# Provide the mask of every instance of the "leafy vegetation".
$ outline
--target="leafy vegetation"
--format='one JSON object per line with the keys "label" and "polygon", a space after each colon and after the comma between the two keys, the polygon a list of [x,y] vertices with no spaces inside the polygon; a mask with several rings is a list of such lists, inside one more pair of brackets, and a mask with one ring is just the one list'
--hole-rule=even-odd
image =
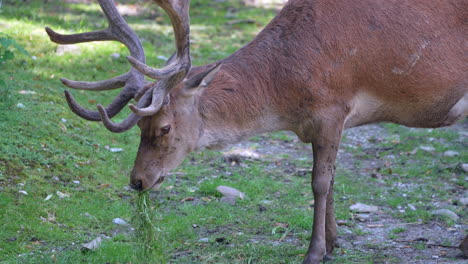
{"label": "leafy vegetation", "polygon": [[[128,179],[139,140],[138,127],[124,134],[111,134],[99,123],[82,120],[69,110],[64,97],[60,77],[78,80],[102,80],[127,71],[129,66],[125,59],[128,52],[121,43],[106,42],[80,44],[77,51],[60,54],[44,32],[45,25],[64,33],[91,31],[105,27],[105,22],[97,4],[86,1],[30,0],[26,6],[22,1],[9,1],[0,8],[0,44],[4,55],[0,67],[1,92],[0,109],[0,263],[150,263],[145,256],[172,263],[300,263],[309,245],[313,198],[310,189],[311,147],[298,142],[293,134],[281,132],[254,137],[248,146],[254,150],[269,147],[271,151],[258,160],[243,160],[239,163],[227,162],[219,152],[207,151],[193,154],[167,179],[160,192],[140,196],[128,189]],[[466,224],[467,211],[450,203],[455,195],[468,188],[465,176],[458,166],[459,162],[468,160],[467,147],[456,132],[448,130],[414,130],[386,124],[385,132],[399,137],[370,138],[373,147],[344,144],[343,149],[353,157],[340,159],[335,187],[337,218],[343,221],[354,221],[355,217],[348,209],[351,204],[360,202],[378,205],[385,212],[405,222],[435,222],[447,226],[454,223],[434,217],[428,212],[439,203],[460,215],[459,224]],[[201,0],[191,2],[192,53],[194,64],[199,65],[223,58],[249,42],[275,14],[277,10],[244,6],[241,1],[217,1]],[[172,30],[166,16],[152,3],[141,1],[128,1],[139,5],[123,5],[124,1],[118,2],[131,11],[125,18],[143,40],[148,64],[162,67],[165,58],[173,52]],[[337,250],[335,263],[374,263],[387,257],[366,249],[384,250],[384,246],[368,245],[363,249],[357,248]],[[99,93],[72,91],[77,100],[91,110],[98,103],[108,104],[117,91]],[[214,188],[219,185],[231,186],[246,192],[246,198],[233,206],[219,202],[221,198]],[[101,247],[92,252],[81,252],[81,245],[99,236],[104,238]],[[355,240],[370,233],[357,227],[349,229]],[[113,218],[122,218],[138,230],[112,223]],[[440,154],[447,150],[459,151],[460,156],[446,157]],[[417,147],[429,144],[434,147],[434,152],[424,152]],[[388,235],[396,237],[405,233],[405,229],[394,229]],[[378,168],[367,165],[372,160],[385,161]],[[129,111],[125,110],[115,121],[120,121]],[[122,152],[110,152],[110,148],[122,148]],[[345,236],[344,227],[340,227],[340,236]],[[254,23],[242,23],[247,19],[254,19]],[[353,141],[345,136],[344,143]]]}

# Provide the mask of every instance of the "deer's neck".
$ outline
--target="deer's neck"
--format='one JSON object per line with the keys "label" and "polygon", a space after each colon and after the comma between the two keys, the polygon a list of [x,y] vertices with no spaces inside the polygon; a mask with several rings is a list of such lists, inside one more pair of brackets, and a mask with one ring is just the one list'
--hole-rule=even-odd
{"label": "deer's neck", "polygon": [[[310,86],[311,78],[315,63],[313,47],[318,44],[313,41],[307,41],[299,34],[291,33],[291,27],[301,27],[301,26],[279,16],[269,25],[250,43],[222,61],[223,65],[216,77],[199,99],[199,108],[204,124],[204,132],[199,145],[205,147],[222,147],[260,133],[281,130],[293,130],[300,136],[303,117],[302,106],[306,100],[312,101],[311,90],[304,88]],[[309,47],[313,52],[301,52],[304,46]]]}
{"label": "deer's neck", "polygon": [[250,64],[238,57],[236,61],[226,60],[216,78],[199,98],[198,106],[202,121],[202,133],[199,143],[199,148],[219,149],[238,142],[244,139],[261,133],[282,130],[288,130],[290,126],[287,118],[283,115],[278,107],[272,79],[262,66],[257,63]]}

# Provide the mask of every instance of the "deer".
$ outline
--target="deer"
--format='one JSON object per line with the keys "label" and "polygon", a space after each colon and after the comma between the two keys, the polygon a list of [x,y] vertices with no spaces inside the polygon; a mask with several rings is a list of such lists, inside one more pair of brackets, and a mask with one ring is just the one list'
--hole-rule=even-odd
{"label": "deer", "polygon": [[[158,188],[170,171],[178,166],[190,152],[206,149],[220,149],[257,134],[275,131],[292,131],[304,143],[311,143],[313,154],[311,186],[315,201],[311,239],[303,264],[315,264],[331,257],[337,242],[333,195],[335,163],[342,134],[345,129],[373,123],[389,122],[411,127],[437,128],[450,125],[468,116],[467,19],[468,2],[461,0],[406,1],[394,0],[387,1],[363,0],[357,1],[335,0],[290,0],[270,23],[249,43],[224,59],[202,66],[192,67],[190,53],[190,37],[189,0],[154,0],[169,16],[174,33],[176,51],[160,70],[146,65],[144,52],[140,39],[118,12],[112,0],[97,0],[109,24],[107,28],[99,31],[62,35],[47,27],[46,31],[52,41],[61,45],[94,41],[118,41],[126,45],[131,55],[127,57],[131,67],[128,72],[107,80],[91,82],[60,79],[64,85],[74,89],[96,91],[124,88],[107,107],[97,104],[97,111],[87,109],[78,104],[69,91],[65,90],[66,101],[73,112],[86,120],[101,121],[108,130],[118,133],[126,131],[137,125],[141,132],[141,139],[130,179],[130,186],[139,192]],[[123,122],[115,123],[111,119],[127,105],[132,111]],[[156,81],[147,81],[146,76]]]}

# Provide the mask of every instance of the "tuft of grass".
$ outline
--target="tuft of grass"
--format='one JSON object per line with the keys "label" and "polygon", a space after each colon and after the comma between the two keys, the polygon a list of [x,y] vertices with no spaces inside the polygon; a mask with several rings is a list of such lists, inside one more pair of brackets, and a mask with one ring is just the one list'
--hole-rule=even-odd
{"label": "tuft of grass", "polygon": [[135,244],[135,252],[134,256],[142,263],[158,263],[165,264],[166,260],[163,247],[164,244],[160,235],[160,229],[155,225],[154,221],[156,217],[155,211],[155,207],[151,207],[151,202],[149,192],[139,192],[136,201],[135,210],[132,221],[135,232],[134,236]]}

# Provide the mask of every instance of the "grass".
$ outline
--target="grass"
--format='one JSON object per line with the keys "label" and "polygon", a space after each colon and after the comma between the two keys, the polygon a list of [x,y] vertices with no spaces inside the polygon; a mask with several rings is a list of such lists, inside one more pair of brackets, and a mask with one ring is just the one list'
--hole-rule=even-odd
{"label": "grass", "polygon": [[[43,28],[48,26],[60,32],[82,32],[105,27],[97,4],[71,3],[55,0],[48,1],[30,0],[26,4],[6,1],[0,9],[0,28],[27,50],[30,56],[16,54],[15,59],[0,65],[0,80],[6,80],[0,91],[0,263],[145,263],[145,258],[156,258],[161,263],[300,263],[307,249],[312,219],[310,176],[298,175],[296,169],[310,169],[310,146],[304,147],[302,156],[286,153],[267,155],[263,160],[243,160],[239,167],[224,161],[219,152],[208,151],[193,154],[167,179],[160,192],[153,194],[145,193],[138,196],[127,188],[129,173],[132,167],[139,139],[139,130],[135,128],[124,134],[111,134],[100,123],[81,120],[69,110],[64,99],[60,77],[79,80],[101,80],[127,71],[129,67],[124,57],[128,53],[122,45],[110,42],[81,44],[81,53],[56,55],[56,45],[48,40]],[[375,204],[404,221],[437,221],[447,225],[444,219],[435,218],[428,213],[438,201],[459,214],[462,224],[467,218],[467,211],[450,203],[455,191],[468,189],[464,174],[457,168],[457,164],[467,160],[466,142],[460,142],[456,133],[446,130],[415,130],[389,125],[384,127],[388,133],[399,135],[400,141],[371,139],[375,148],[346,148],[356,157],[353,166],[338,165],[336,184],[336,216],[342,220],[353,219],[348,207],[355,202]],[[242,6],[239,1],[217,2],[202,0],[192,2],[192,53],[194,64],[199,65],[223,58],[250,41],[275,14],[275,10]],[[146,4],[142,16],[126,16],[128,21],[143,40],[148,64],[159,67],[165,62],[157,56],[169,56],[174,49],[169,21],[154,5]],[[337,251],[335,263],[375,263],[384,257],[348,248],[345,252]],[[302,147],[291,134],[279,132],[252,138],[256,146],[289,144]],[[92,110],[97,102],[107,104],[117,91],[95,93],[72,91],[78,101]],[[222,203],[214,188],[219,185],[231,186],[246,192],[246,198],[233,206]],[[357,176],[368,160],[382,160],[391,155],[396,157],[380,171],[381,179],[370,178],[370,174]],[[95,252],[81,253],[81,245],[99,236],[107,237]],[[118,217],[128,221],[135,230],[113,224],[111,220]],[[436,149],[430,154],[419,150],[414,154],[406,154],[428,143]],[[227,24],[228,20],[254,18],[254,24]],[[441,155],[446,149],[460,152],[456,158]],[[367,236],[367,232],[355,227],[356,235]],[[122,148],[122,152],[109,152],[107,147]],[[114,118],[121,121],[129,110]],[[120,58],[111,58],[112,52],[121,54]],[[408,204],[415,205],[415,212],[408,208]],[[406,212],[401,214],[398,208],[403,208]]]}

